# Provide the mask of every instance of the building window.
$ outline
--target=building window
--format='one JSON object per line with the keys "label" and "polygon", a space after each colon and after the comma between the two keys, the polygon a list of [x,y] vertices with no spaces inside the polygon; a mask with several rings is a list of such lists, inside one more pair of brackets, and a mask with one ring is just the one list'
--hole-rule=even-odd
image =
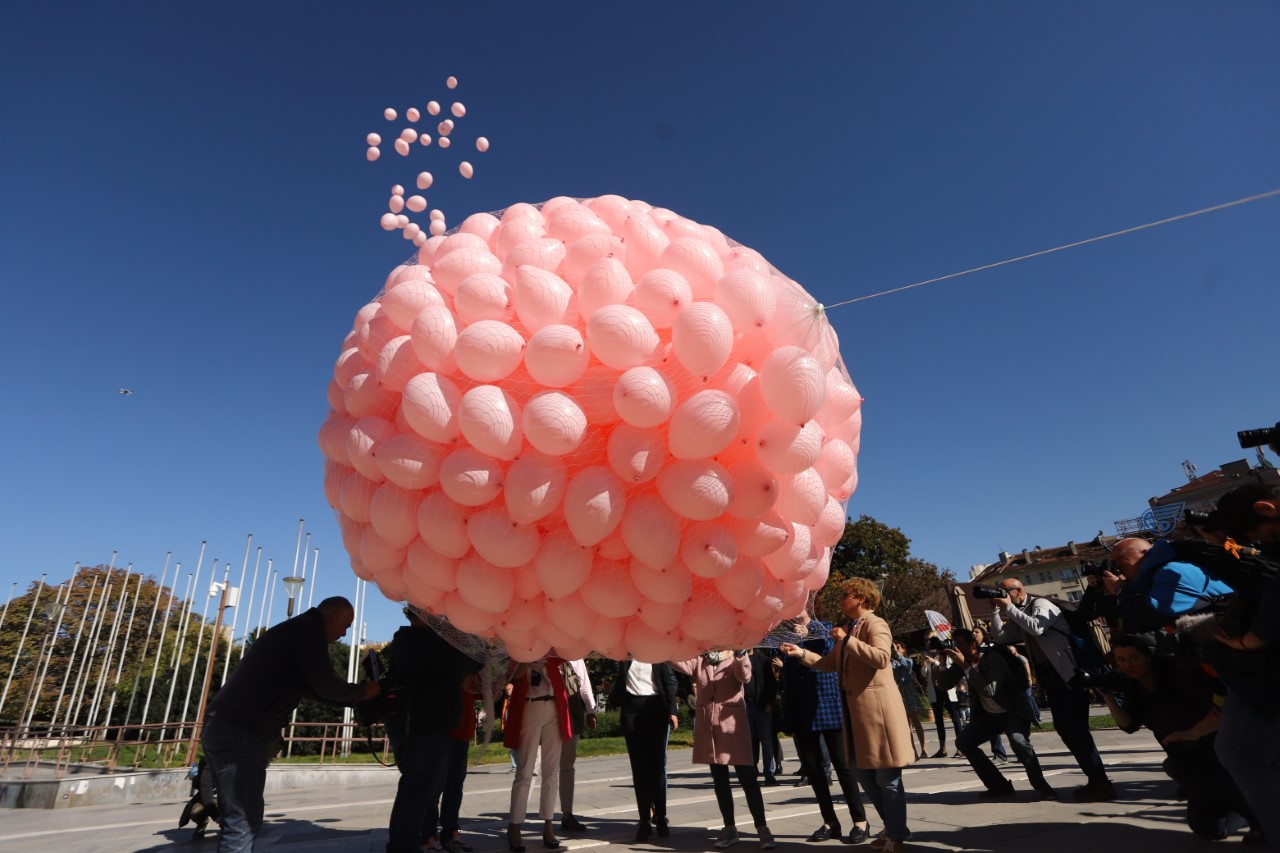
{"label": "building window", "polygon": [[1068,583],[1077,581],[1077,574],[1075,568],[1065,568],[1060,571],[1060,580],[1065,583]]}
{"label": "building window", "polygon": [[1083,595],[1083,593],[1079,591],[1072,591],[1068,593],[1068,600],[1073,603],[1076,603],[1080,601]]}
{"label": "building window", "polygon": [[1050,572],[1046,571],[1040,571],[1039,574],[1039,583],[1050,583],[1052,580],[1052,576]]}

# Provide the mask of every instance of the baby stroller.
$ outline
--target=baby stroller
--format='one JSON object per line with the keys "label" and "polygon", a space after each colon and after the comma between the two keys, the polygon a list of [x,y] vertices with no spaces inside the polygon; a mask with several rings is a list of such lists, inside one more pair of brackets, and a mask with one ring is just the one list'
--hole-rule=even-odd
{"label": "baby stroller", "polygon": [[184,828],[190,821],[195,823],[192,839],[197,840],[205,837],[210,820],[220,825],[220,812],[217,799],[216,776],[205,758],[201,757],[199,763],[190,769],[188,774],[191,782],[191,798],[183,808],[178,828]]}

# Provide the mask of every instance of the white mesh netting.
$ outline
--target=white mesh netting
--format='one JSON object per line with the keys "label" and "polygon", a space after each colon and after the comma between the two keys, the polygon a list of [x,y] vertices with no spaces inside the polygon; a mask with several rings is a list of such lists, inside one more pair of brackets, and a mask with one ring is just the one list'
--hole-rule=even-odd
{"label": "white mesh netting", "polygon": [[427,240],[415,257],[391,272],[381,293],[358,312],[338,358],[327,396],[333,410],[320,432],[326,496],[335,509],[355,573],[377,583],[385,596],[446,617],[460,632],[500,640],[512,659],[530,661],[552,649],[568,660],[590,653],[652,661],[687,658],[707,649],[749,647],[803,608],[827,578],[832,547],[843,534],[846,502],[856,486],[861,400],[840,359],[836,336],[817,302],[756,252],[674,212],[613,195],[587,200],[560,198],[469,216],[456,231]]}

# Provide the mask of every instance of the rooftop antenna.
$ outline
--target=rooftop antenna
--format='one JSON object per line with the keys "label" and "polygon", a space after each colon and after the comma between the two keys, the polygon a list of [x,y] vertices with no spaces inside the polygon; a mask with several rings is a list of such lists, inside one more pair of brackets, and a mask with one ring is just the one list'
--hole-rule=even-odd
{"label": "rooftop antenna", "polygon": [[1255,448],[1256,455],[1258,460],[1258,467],[1262,469],[1270,469],[1274,467],[1266,457],[1263,447],[1260,445]]}
{"label": "rooftop antenna", "polygon": [[1181,463],[1185,475],[1186,475],[1189,481],[1194,481],[1196,478],[1197,467],[1189,460],[1185,460]]}

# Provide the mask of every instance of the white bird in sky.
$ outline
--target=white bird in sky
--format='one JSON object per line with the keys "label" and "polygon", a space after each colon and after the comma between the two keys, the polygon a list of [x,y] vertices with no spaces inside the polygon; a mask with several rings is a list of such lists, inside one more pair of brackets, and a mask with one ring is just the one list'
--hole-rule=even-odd
{"label": "white bird in sky", "polygon": [[117,390],[119,394],[125,396],[130,396],[134,394],[133,390],[126,388],[121,388]]}

